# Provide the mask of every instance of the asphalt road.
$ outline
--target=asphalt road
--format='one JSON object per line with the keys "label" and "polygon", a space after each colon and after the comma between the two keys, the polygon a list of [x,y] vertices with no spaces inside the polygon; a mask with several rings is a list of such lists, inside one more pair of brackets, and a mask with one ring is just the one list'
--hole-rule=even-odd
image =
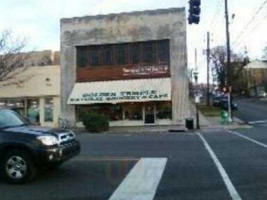
{"label": "asphalt road", "polygon": [[78,136],[82,144],[83,149],[81,155],[73,160],[68,162],[56,171],[43,173],[36,181],[26,185],[10,185],[0,182],[0,200],[12,200],[16,199],[35,200],[49,199],[62,200],[79,200],[83,199],[90,200],[125,200],[129,199],[152,200],[229,200],[233,199],[252,200],[267,200],[267,142],[266,125],[258,125],[251,129],[241,129],[234,132],[222,131],[213,131],[197,133],[163,133],[153,134],[149,133],[110,135],[87,135],[83,134]]}
{"label": "asphalt road", "polygon": [[257,121],[267,120],[267,102],[263,102],[259,100],[251,99],[241,99],[237,100],[239,110],[235,113],[235,115],[244,121],[248,122],[252,122]]}

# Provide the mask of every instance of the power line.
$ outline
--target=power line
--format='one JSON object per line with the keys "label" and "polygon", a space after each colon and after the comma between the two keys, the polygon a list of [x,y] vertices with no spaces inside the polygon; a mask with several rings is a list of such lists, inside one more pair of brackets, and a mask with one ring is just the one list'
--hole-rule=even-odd
{"label": "power line", "polygon": [[215,12],[210,24],[210,27],[214,27],[213,26],[216,21],[216,20],[222,9],[222,0],[218,0],[218,1]]}
{"label": "power line", "polygon": [[240,33],[236,38],[236,39],[233,43],[234,46],[240,39],[247,30],[247,26],[248,28],[254,21],[264,7],[267,3],[267,0],[265,0],[256,11],[252,17],[244,27],[242,31]]}
{"label": "power line", "polygon": [[[256,23],[252,28],[248,29],[246,29],[250,31],[245,34],[245,35],[249,35],[252,36],[250,34],[256,31],[259,26],[264,22],[267,17],[267,14],[265,14],[261,19],[261,20]],[[234,46],[235,47],[237,47],[241,45],[243,40],[240,41],[239,39],[239,43],[238,41]]]}

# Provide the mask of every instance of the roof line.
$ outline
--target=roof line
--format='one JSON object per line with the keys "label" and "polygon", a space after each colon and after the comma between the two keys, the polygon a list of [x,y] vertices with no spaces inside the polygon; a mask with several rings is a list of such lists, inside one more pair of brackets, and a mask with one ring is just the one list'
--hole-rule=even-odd
{"label": "roof line", "polygon": [[177,8],[177,7],[175,8],[160,9],[152,10],[136,11],[130,12],[112,13],[107,14],[93,15],[83,16],[79,17],[67,18],[62,18],[61,21],[62,23],[66,23],[70,21],[85,19],[91,20],[92,19],[97,19],[110,18],[115,17],[121,15],[131,15],[129,16],[145,14],[152,15],[161,14],[170,13],[183,12],[185,11],[185,7],[181,7]]}

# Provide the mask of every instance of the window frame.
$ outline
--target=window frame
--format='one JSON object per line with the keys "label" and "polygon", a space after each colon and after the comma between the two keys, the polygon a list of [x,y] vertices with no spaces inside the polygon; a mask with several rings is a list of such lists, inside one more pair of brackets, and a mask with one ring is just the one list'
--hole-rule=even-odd
{"label": "window frame", "polygon": [[[76,59],[77,57],[76,64],[78,69],[91,68],[91,69],[100,68],[122,66],[142,66],[155,65],[170,64],[170,39],[165,39],[163,40],[155,40],[139,42],[122,43],[112,44],[97,45],[85,46],[76,46],[76,54],[77,52]],[[168,57],[166,61],[162,61],[160,57],[160,43],[163,43],[166,42],[168,51]],[[151,62],[145,61],[145,45],[150,42],[152,46],[152,57]],[[125,45],[124,53],[125,59],[125,63],[118,63],[118,53],[117,48],[121,45]],[[105,52],[108,47],[112,48],[111,49],[111,63],[109,64],[105,63],[104,60],[105,56]],[[98,64],[92,66],[92,56],[90,56],[90,51],[97,51],[98,60]],[[139,61],[133,64],[133,52],[134,46],[138,46],[137,49],[139,51],[138,56]],[[85,64],[81,66],[81,62],[78,60],[85,55],[78,55],[83,53],[88,56],[83,57],[85,58]]]}

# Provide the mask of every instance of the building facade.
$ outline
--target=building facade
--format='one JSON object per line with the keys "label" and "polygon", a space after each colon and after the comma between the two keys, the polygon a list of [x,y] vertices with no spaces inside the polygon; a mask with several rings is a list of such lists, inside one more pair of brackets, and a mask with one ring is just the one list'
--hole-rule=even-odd
{"label": "building facade", "polygon": [[130,126],[184,124],[184,118],[189,117],[189,98],[187,68],[186,29],[186,15],[184,7],[170,9],[136,12],[61,19],[61,117],[68,119],[72,126],[80,126],[84,113],[92,111],[101,113],[109,118],[111,126]]}
{"label": "building facade", "polygon": [[244,67],[243,75],[244,75],[247,85],[247,89],[249,96],[254,97],[258,96],[261,97],[266,96],[267,88],[267,61],[263,61],[257,60],[255,61],[253,61]]}
{"label": "building facade", "polygon": [[13,110],[28,118],[32,123],[50,127],[57,127],[58,123],[58,118],[60,114],[60,75],[59,56],[59,52],[44,51],[42,52],[30,52],[27,60],[25,60],[25,64],[27,67],[23,72],[17,75],[11,79],[0,83],[0,107],[8,108]]}

